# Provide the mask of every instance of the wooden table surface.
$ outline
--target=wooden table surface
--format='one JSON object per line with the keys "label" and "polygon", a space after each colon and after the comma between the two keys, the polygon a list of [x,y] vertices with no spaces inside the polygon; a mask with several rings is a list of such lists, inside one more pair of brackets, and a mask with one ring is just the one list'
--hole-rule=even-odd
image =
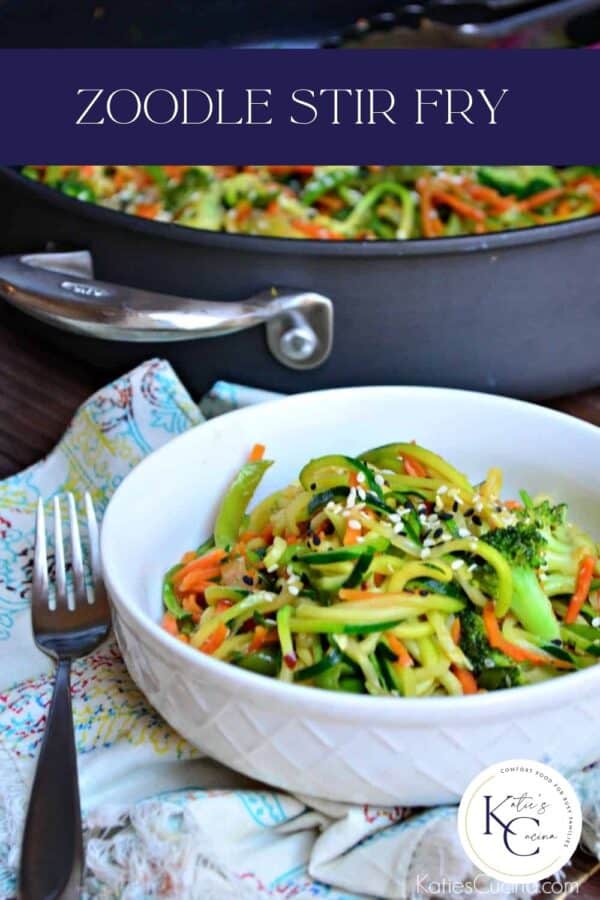
{"label": "wooden table surface", "polygon": [[[13,474],[42,457],[50,450],[64,431],[78,405],[110,378],[111,374],[72,360],[23,331],[8,311],[2,310],[0,317],[0,478]],[[577,897],[581,900],[600,898],[600,866],[583,854],[579,854],[572,869],[566,874],[569,881],[581,881]],[[547,404],[600,426],[600,389],[575,396],[558,399]],[[561,900],[559,893],[543,894]]]}

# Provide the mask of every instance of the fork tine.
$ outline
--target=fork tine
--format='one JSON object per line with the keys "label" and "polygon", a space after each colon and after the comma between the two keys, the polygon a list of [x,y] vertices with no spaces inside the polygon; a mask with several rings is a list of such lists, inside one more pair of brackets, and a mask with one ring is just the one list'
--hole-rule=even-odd
{"label": "fork tine", "polygon": [[85,582],[84,570],[80,535],[75,503],[73,494],[69,492],[67,498],[69,513],[69,521],[71,540],[71,559],[73,578],[73,585],[75,601],[75,605],[88,603],[87,592]]}
{"label": "fork tine", "polygon": [[89,492],[85,493],[85,505],[87,526],[89,538],[89,552],[94,591],[94,603],[103,605],[108,609],[107,597],[103,582],[99,540],[99,534],[98,525],[92,498]]}
{"label": "fork tine", "polygon": [[36,531],[34,561],[32,592],[32,603],[36,605],[48,605],[48,580],[47,557],[44,506],[42,498],[38,499],[36,518]]}
{"label": "fork tine", "polygon": [[68,598],[66,576],[62,526],[61,515],[61,505],[59,496],[54,497],[53,507],[54,511],[55,574],[56,602],[57,609],[60,606],[68,607]]}

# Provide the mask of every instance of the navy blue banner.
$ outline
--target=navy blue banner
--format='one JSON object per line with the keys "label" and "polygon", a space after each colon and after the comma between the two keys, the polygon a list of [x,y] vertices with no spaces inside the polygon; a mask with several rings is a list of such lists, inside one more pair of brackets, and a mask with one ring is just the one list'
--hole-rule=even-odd
{"label": "navy blue banner", "polygon": [[390,163],[449,164],[502,163],[596,164],[600,162],[598,99],[600,54],[582,50],[493,51],[463,50],[394,51],[246,50],[77,50],[0,50],[0,162],[4,164],[129,163],[210,164]]}

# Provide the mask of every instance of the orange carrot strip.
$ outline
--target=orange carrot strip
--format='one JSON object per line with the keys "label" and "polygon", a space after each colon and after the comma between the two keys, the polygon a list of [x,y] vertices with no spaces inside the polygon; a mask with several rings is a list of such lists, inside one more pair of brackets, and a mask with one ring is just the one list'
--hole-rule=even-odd
{"label": "orange carrot strip", "polygon": [[182,600],[182,607],[191,615],[194,622],[198,622],[201,616],[202,610],[198,603],[194,593],[189,593]]}
{"label": "orange carrot strip", "polygon": [[317,223],[305,221],[300,219],[293,219],[291,224],[294,228],[310,238],[326,240],[326,239],[335,240],[342,240],[342,235],[335,231]]}
{"label": "orange carrot strip", "polygon": [[408,456],[404,456],[403,459],[404,468],[408,476],[423,478],[427,477],[427,472],[424,466],[418,461]]}
{"label": "orange carrot strip", "polygon": [[477,682],[473,674],[466,669],[458,667],[457,665],[453,664],[451,670],[460,683],[464,694],[466,695],[475,694],[478,692],[478,687]]}
{"label": "orange carrot strip", "polygon": [[573,668],[571,663],[550,656],[546,657],[510,642],[503,636],[495,613],[493,603],[487,603],[483,611],[483,621],[488,640],[492,647],[499,650],[517,662],[528,662],[535,665],[552,666],[556,668]]}
{"label": "orange carrot strip", "polygon": [[348,524],[344,535],[343,542],[344,546],[351,546],[356,544],[358,540],[362,533],[362,528],[358,529],[353,528]]}
{"label": "orange carrot strip", "polygon": [[509,510],[517,510],[522,509],[522,504],[518,501],[512,500],[508,500],[504,502],[505,508]]}
{"label": "orange carrot strip", "polygon": [[461,630],[461,623],[459,618],[456,617],[453,622],[450,630],[451,636],[455,644],[458,645],[460,644]]}
{"label": "orange carrot strip", "polygon": [[265,445],[259,443],[255,443],[250,453],[249,458],[249,462],[256,462],[262,460],[266,449]]}
{"label": "orange carrot strip", "polygon": [[160,211],[160,204],[158,203],[150,204],[152,203],[141,203],[136,206],[135,211],[136,215],[146,218],[150,219],[154,219]]}
{"label": "orange carrot strip", "polygon": [[180,594],[191,592],[201,592],[207,587],[211,580],[219,577],[221,573],[220,567],[215,567],[210,569],[202,569],[190,572],[177,585],[177,590]]}
{"label": "orange carrot strip", "polygon": [[203,643],[199,648],[201,652],[211,655],[219,648],[228,635],[228,629],[226,625],[221,622],[207,639]]}
{"label": "orange carrot strip", "polygon": [[460,215],[465,218],[469,218],[477,222],[481,222],[485,221],[486,215],[484,211],[467,203],[459,198],[448,192],[435,189],[432,193],[432,199],[434,203],[440,203],[451,207]]}
{"label": "orange carrot strip", "polygon": [[402,667],[409,667],[413,665],[413,660],[403,643],[391,632],[386,632],[385,636],[392,651],[397,657],[397,663]]}
{"label": "orange carrot strip", "polygon": [[579,567],[576,585],[576,589],[570,601],[564,620],[566,624],[573,624],[588,596],[596,563],[596,559],[592,555],[587,555],[582,559]]}
{"label": "orange carrot strip", "polygon": [[223,549],[218,548],[199,558],[195,558],[176,573],[173,577],[173,584],[176,586],[180,585],[184,578],[191,572],[199,570],[210,569],[219,564],[227,554]]}
{"label": "orange carrot strip", "polygon": [[519,203],[519,208],[523,211],[528,211],[536,209],[563,196],[565,192],[564,187],[557,187],[555,188],[551,188],[533,195],[524,200]]}
{"label": "orange carrot strip", "polygon": [[178,629],[177,622],[174,616],[170,612],[165,612],[161,624],[163,629],[167,631],[170,635],[177,636],[178,634]]}
{"label": "orange carrot strip", "polygon": [[350,601],[356,601],[368,599],[376,599],[386,595],[379,591],[364,590],[349,588],[344,588],[339,591],[339,599]]}

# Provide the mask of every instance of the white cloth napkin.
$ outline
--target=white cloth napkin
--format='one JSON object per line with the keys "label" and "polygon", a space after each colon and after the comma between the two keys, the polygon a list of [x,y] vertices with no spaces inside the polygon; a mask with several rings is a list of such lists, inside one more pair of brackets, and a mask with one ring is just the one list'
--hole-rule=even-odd
{"label": "white cloth napkin", "polygon": [[[419,812],[406,809],[346,805],[290,796],[255,785],[198,753],[163,722],[132,683],[113,639],[73,667],[72,688],[82,803],[86,825],[87,867],[83,897],[139,899],[156,897],[225,900],[229,898],[326,898],[337,900],[370,897],[393,898],[444,897],[468,892],[474,900],[491,891],[488,879],[478,874],[464,854],[458,841],[454,808],[445,807]],[[265,392],[219,382],[203,400],[199,411],[167,363],[153,359],[94,395],[76,414],[62,441],[46,459],[0,484],[0,898],[13,897],[23,819],[53,683],[52,667],[32,642],[29,611],[34,515],[37,500],[70,489],[79,497],[89,489],[100,514],[120,481],[145,455],[209,416],[275,396]],[[584,845],[600,857],[600,767],[573,776],[584,807]],[[535,892],[533,886],[511,892],[516,898]],[[509,887],[494,887],[498,897],[508,896]]]}

